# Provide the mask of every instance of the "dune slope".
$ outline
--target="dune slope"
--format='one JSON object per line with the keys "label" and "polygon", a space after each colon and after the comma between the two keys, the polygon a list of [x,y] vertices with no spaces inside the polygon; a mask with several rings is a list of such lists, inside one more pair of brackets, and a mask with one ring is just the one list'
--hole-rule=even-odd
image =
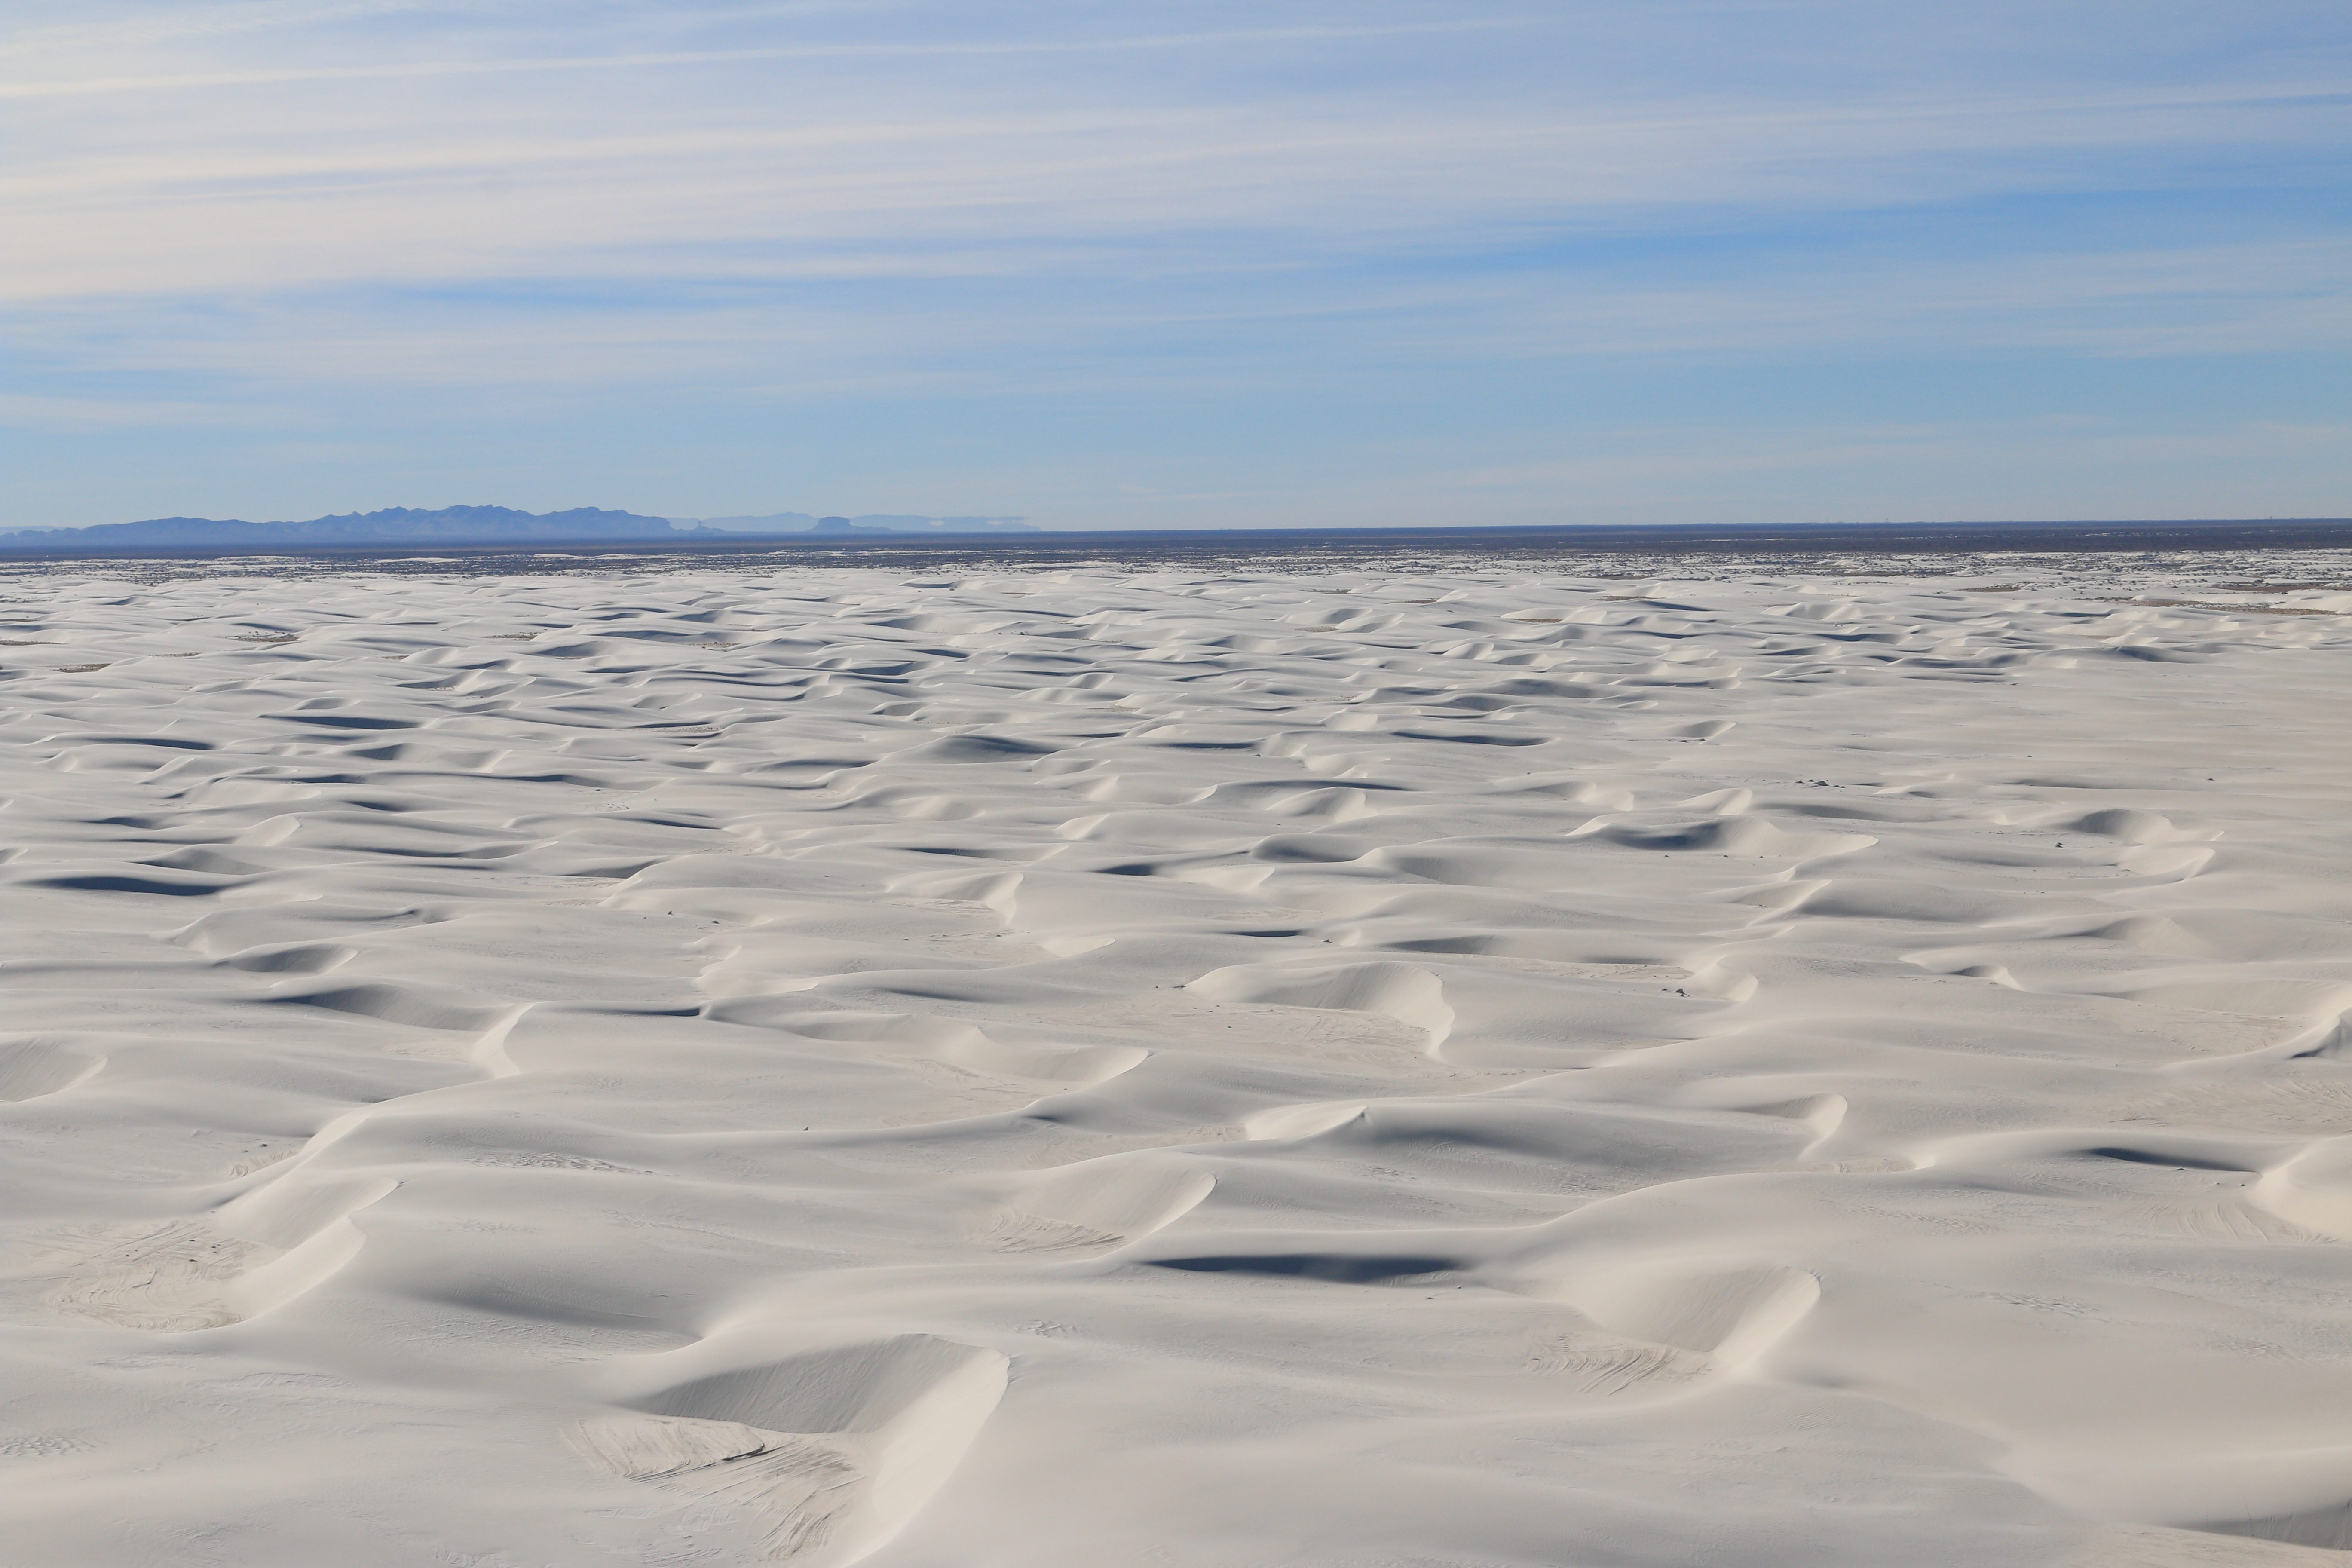
{"label": "dune slope", "polygon": [[269,1568],[873,1563],[877,1568],[2247,1565],[2339,1563],[2352,1547],[2352,856],[2346,824],[2352,594],[2300,591],[2257,607],[2147,604],[1966,579],[1617,583],[1502,572],[1219,576],[1100,571],[945,581],[858,571],[20,583],[7,614],[5,1034],[7,1532],[23,1562]]}

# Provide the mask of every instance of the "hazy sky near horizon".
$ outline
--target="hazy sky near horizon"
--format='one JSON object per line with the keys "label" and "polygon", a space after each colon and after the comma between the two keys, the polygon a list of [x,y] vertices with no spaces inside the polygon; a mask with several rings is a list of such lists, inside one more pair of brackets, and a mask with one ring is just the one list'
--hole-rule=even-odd
{"label": "hazy sky near horizon", "polygon": [[0,522],[72,525],[171,514],[275,519],[399,505],[609,506],[672,516],[777,511],[1017,513],[1059,527],[2345,515],[2352,504],[2352,16],[2339,0],[1910,5],[1830,0],[1080,5],[1065,0],[830,3],[18,0],[11,47],[12,499]]}

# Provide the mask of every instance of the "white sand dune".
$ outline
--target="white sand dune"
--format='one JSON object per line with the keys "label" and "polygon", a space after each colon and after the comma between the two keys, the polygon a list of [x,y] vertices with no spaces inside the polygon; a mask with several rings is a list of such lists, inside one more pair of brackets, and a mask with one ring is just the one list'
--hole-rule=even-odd
{"label": "white sand dune", "polygon": [[1189,576],[1098,570],[944,582],[857,570],[616,574],[39,579],[15,585],[7,666],[5,1035],[7,1562],[107,1568],[543,1568],[760,1563],[888,1568],[2055,1568],[2339,1563],[2352,1548],[2352,593],[2284,590],[2242,605],[2137,604],[2016,578],[1610,582],[1499,571]]}

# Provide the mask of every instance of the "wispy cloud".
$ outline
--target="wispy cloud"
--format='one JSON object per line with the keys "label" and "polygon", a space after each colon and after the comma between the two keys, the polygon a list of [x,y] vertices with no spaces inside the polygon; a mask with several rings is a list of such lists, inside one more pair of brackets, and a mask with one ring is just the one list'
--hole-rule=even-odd
{"label": "wispy cloud", "polygon": [[782,110],[759,123],[684,111],[620,127],[602,113],[558,131],[506,118],[462,130],[436,122],[386,138],[370,125],[326,125],[299,142],[258,123],[170,147],[95,150],[16,175],[5,188],[34,222],[12,273],[16,290],[43,296],[313,285],[329,280],[743,271],[741,247],[1010,245],[1176,239],[1191,256],[1222,246],[1224,265],[1244,274],[1286,259],[1517,247],[1538,230],[1749,225],[1774,213],[1905,207],[2011,191],[2065,190],[2084,163],[2125,153],[2263,145],[2324,118],[2305,98],[2217,99],[2010,101],[1964,112],[1956,105],[1849,105],[1836,112],[1679,105],[1643,116],[1462,108],[1443,115],[1413,104],[1076,106],[1019,109],[889,103],[884,112]]}
{"label": "wispy cloud", "polygon": [[1295,26],[1145,35],[1099,39],[1044,39],[921,43],[849,43],[736,47],[724,49],[467,60],[431,60],[166,75],[0,83],[0,98],[37,98],[318,82],[740,64],[764,61],[911,60],[968,57],[1082,54],[1383,38],[1414,34],[1459,33],[1516,25],[1504,19],[1464,18],[1447,22],[1366,26]]}
{"label": "wispy cloud", "polygon": [[71,431],[205,427],[280,429],[301,419],[301,413],[292,406],[252,407],[198,401],[142,401],[126,398],[72,398],[0,394],[0,421],[30,431]]}

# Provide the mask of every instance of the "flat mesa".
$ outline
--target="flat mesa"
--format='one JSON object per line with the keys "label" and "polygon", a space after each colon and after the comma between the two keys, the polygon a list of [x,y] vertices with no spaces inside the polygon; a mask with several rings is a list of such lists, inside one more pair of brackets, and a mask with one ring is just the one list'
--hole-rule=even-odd
{"label": "flat mesa", "polygon": [[2352,552],[2207,558],[1904,558],[1532,561],[938,564],[563,556],[488,575],[454,559],[51,564],[7,578],[5,889],[6,1520],[12,1561],[72,1565],[1171,1568],[2287,1568],[2352,1552]]}

